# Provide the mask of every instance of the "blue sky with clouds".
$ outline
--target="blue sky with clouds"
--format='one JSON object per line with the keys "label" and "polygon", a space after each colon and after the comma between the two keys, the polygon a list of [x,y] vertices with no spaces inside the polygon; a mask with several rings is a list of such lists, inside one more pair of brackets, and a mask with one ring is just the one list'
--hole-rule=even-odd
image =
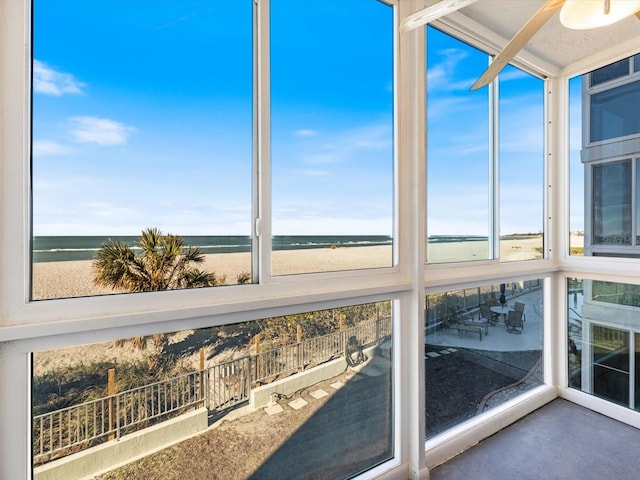
{"label": "blue sky with clouds", "polygon": [[[33,213],[35,235],[134,235],[149,225],[183,235],[249,235],[251,222],[253,118],[252,0],[36,0],[34,4],[33,125]],[[393,132],[392,9],[382,3],[365,0],[272,0],[271,74],[273,234],[391,234],[393,202]],[[487,156],[486,88],[471,95],[467,90],[486,65],[486,57],[440,35],[433,36],[429,48],[429,140],[430,234],[486,234]],[[515,69],[507,69],[502,77],[503,106],[503,175],[510,175],[503,188],[503,232],[541,230],[542,175],[540,154],[542,103],[540,85]]]}

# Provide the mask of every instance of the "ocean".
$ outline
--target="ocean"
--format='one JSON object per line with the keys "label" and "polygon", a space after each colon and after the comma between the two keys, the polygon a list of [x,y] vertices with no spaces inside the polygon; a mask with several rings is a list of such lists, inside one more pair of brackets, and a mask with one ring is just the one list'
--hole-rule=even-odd
{"label": "ocean", "polygon": [[[139,236],[36,236],[33,240],[33,262],[44,262],[84,260],[92,260],[96,252],[108,239],[117,240],[127,245],[135,247]],[[283,250],[338,247],[348,247],[386,245],[392,245],[392,238],[388,236],[343,236],[274,236],[272,241],[274,250]],[[200,248],[204,254],[218,253],[247,252],[251,250],[251,237],[247,236],[182,236],[186,245]]]}

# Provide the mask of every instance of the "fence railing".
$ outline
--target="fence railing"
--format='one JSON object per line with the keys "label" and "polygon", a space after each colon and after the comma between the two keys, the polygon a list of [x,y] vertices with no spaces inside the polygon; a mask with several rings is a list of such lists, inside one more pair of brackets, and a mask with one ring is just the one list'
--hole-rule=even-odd
{"label": "fence railing", "polygon": [[33,417],[33,448],[34,466],[86,448],[168,419],[203,404],[210,410],[224,410],[248,400],[252,386],[296,373],[344,355],[346,344],[350,337],[355,337],[363,348],[374,344],[391,335],[391,318],[387,317],[348,328],[344,330],[261,353],[236,359],[200,370],[105,397]]}
{"label": "fence railing", "polygon": [[33,451],[35,464],[50,460],[63,450],[69,454],[108,439],[115,439],[138,428],[151,424],[154,420],[180,413],[204,401],[200,372],[193,372],[179,376],[126,391],[110,396],[33,417],[33,434],[34,442]]}

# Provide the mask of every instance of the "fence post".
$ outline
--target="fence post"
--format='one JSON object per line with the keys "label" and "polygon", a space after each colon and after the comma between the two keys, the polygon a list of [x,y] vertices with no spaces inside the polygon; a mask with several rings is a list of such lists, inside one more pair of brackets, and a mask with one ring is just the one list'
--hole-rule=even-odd
{"label": "fence post", "polygon": [[205,388],[205,371],[204,373],[205,366],[205,362],[204,347],[199,348],[199,359],[200,381],[200,397],[202,401],[198,403],[198,408],[201,408],[205,406],[205,399],[207,398],[208,394]]}
{"label": "fence post", "polygon": [[[108,406],[108,427],[110,432],[114,429],[114,409],[115,397],[114,399],[115,391],[115,368],[108,369],[108,389],[107,393],[109,397]],[[112,431],[108,437],[110,441],[115,440],[115,435]]]}
{"label": "fence post", "polygon": [[255,363],[254,367],[253,372],[255,376],[255,383],[251,383],[257,387],[258,385],[258,380],[257,382],[259,371],[259,367],[258,363],[260,360],[259,361],[260,347],[260,334],[256,334],[254,338],[255,348]]}
{"label": "fence post", "polygon": [[302,372],[304,369],[304,363],[302,345],[302,328],[300,324],[297,324],[296,338],[297,344],[296,352],[297,354],[297,368],[298,372]]}

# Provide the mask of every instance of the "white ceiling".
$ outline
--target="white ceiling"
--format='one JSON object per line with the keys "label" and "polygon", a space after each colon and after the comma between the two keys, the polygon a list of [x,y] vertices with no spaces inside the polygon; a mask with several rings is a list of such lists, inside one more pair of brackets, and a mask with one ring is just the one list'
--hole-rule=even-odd
{"label": "white ceiling", "polygon": [[[534,36],[524,49],[523,63],[536,66],[541,73],[552,75],[563,73],[571,73],[587,67],[599,66],[640,51],[640,20],[634,16],[610,26],[589,30],[570,30],[560,23],[557,12]],[[479,38],[482,43],[500,48],[524,25],[545,2],[545,0],[480,0],[443,19],[444,23],[464,24],[467,34]],[[488,32],[481,28],[475,28],[474,23],[486,28]]]}

